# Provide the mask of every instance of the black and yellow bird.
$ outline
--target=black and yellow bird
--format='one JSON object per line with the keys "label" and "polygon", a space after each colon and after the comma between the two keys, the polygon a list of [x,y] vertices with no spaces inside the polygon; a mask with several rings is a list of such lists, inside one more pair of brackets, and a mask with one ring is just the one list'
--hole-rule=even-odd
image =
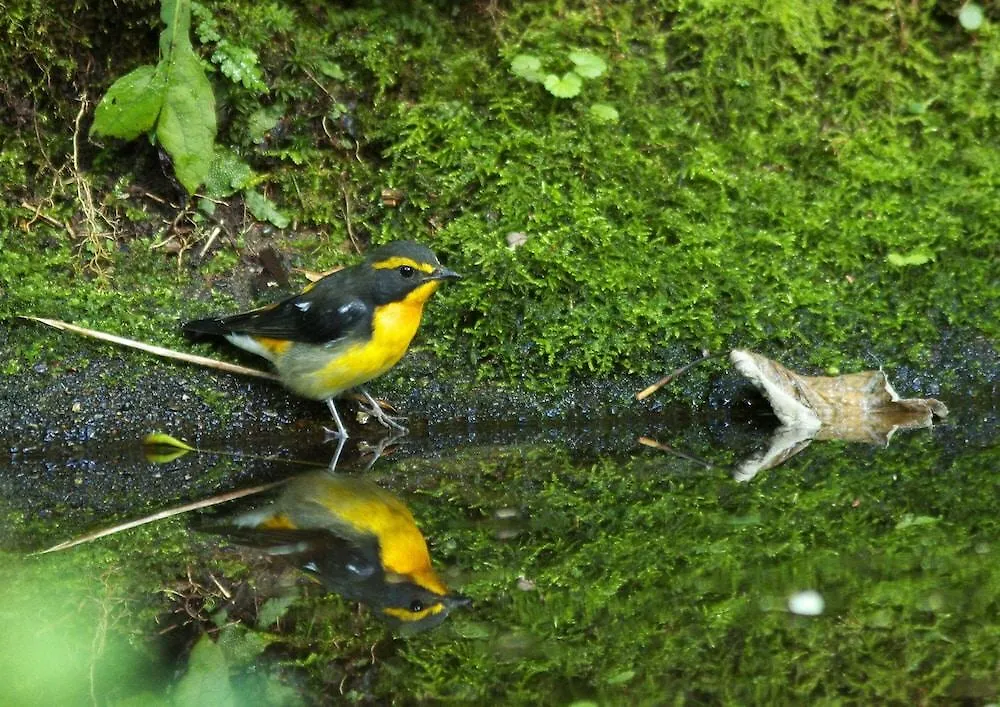
{"label": "black and yellow bird", "polygon": [[433,570],[426,542],[410,511],[397,497],[365,478],[334,474],[325,471],[306,474],[290,481],[273,504],[236,516],[224,525],[214,525],[203,529],[226,537],[237,544],[258,549],[270,555],[282,556],[322,583],[324,587],[350,600],[359,601],[377,609],[395,628],[407,634],[440,624],[452,609],[470,604],[469,598],[451,592]]}
{"label": "black and yellow bird", "polygon": [[[241,314],[190,321],[182,326],[186,332],[224,337],[232,344],[270,360],[284,386],[306,398],[326,401],[337,427],[336,434],[342,440],[348,437],[335,405],[334,398],[387,372],[404,356],[420,324],[424,305],[444,280],[460,278],[457,273],[442,266],[431,249],[411,241],[397,241],[375,249],[359,264],[333,273],[308,286],[302,293],[270,305]],[[361,390],[371,408],[367,411],[384,425],[406,431],[396,419],[386,415],[365,389]]]}

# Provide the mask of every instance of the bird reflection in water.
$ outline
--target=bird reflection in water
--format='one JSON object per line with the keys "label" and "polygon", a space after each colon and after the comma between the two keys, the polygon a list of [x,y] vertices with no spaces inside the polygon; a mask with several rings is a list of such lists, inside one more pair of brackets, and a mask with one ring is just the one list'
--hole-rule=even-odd
{"label": "bird reflection in water", "polygon": [[402,633],[414,633],[440,624],[454,608],[470,604],[469,598],[451,592],[432,568],[426,542],[408,508],[396,497],[370,480],[323,471],[304,475],[289,482],[273,503],[228,519],[225,525],[213,525],[202,530],[223,535],[236,544],[261,550],[268,555],[279,556],[294,564],[328,589],[350,600],[362,602],[381,613],[394,629]]}

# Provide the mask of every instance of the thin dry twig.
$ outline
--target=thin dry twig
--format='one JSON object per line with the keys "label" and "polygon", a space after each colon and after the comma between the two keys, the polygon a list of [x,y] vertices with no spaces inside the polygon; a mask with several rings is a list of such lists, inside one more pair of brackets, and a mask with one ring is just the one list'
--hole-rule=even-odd
{"label": "thin dry twig", "polygon": [[712,358],[718,358],[726,354],[712,354],[704,353],[702,357],[686,364],[636,394],[636,399],[641,401],[653,394],[676,378],[685,373],[693,367],[703,362]]}
{"label": "thin dry twig", "polygon": [[222,230],[221,226],[217,225],[212,231],[198,254],[198,260],[203,259],[208,250],[217,238]]}
{"label": "thin dry twig", "polygon": [[165,510],[130,521],[89,533],[32,554],[40,555],[67,549],[126,530],[191,511],[209,507],[269,490],[287,482],[287,478],[278,481],[230,492]]}
{"label": "thin dry twig", "polygon": [[222,594],[225,599],[231,599],[232,595],[230,591],[226,589],[216,577],[212,574],[208,575],[212,581],[216,586]]}
{"label": "thin dry twig", "polygon": [[[80,98],[80,108],[74,122],[72,149],[72,179],[75,185],[86,228],[84,240],[90,251],[90,257],[86,266],[99,276],[105,276],[105,265],[111,261],[111,254],[106,241],[111,240],[115,232],[115,225],[95,206],[89,181],[80,167],[79,152],[79,145],[81,130],[81,122],[89,106],[87,96],[84,92]],[[99,218],[112,230],[108,231],[101,228],[98,222]]]}
{"label": "thin dry twig", "polygon": [[21,319],[35,321],[60,330],[68,331],[92,338],[139,350],[169,359],[177,360],[231,373],[276,381],[280,378],[273,373],[213,359],[181,352],[123,337],[77,326],[63,321],[31,316],[20,316]]}
{"label": "thin dry twig", "polygon": [[714,465],[703,459],[676,449],[670,446],[659,442],[651,438],[642,436],[638,438],[639,444],[672,454],[678,457],[701,465],[708,469],[713,469]]}
{"label": "thin dry twig", "polygon": [[311,72],[307,69],[303,67],[302,70],[307,76],[326,96],[332,100],[336,100],[335,98]]}
{"label": "thin dry twig", "polygon": [[341,181],[341,190],[344,200],[344,215],[346,228],[351,242],[357,253],[360,254],[361,250],[355,237],[351,219],[351,204],[348,191]]}
{"label": "thin dry twig", "polygon": [[26,201],[22,201],[20,205],[24,208],[33,212],[31,220],[25,226],[30,227],[36,220],[40,219],[53,226],[59,228],[66,228],[72,234],[71,230],[67,224],[62,223],[41,211],[41,203],[37,206],[33,206]]}

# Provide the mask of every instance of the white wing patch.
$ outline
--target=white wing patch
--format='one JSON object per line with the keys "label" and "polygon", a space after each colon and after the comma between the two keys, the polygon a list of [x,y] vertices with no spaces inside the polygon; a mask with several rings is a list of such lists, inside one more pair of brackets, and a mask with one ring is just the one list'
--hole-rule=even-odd
{"label": "white wing patch", "polygon": [[235,346],[267,359],[268,360],[274,362],[274,358],[272,352],[265,348],[250,336],[245,334],[232,333],[225,336],[226,340]]}
{"label": "white wing patch", "polygon": [[302,312],[308,312],[311,306],[311,301],[301,301],[295,303],[295,307]]}

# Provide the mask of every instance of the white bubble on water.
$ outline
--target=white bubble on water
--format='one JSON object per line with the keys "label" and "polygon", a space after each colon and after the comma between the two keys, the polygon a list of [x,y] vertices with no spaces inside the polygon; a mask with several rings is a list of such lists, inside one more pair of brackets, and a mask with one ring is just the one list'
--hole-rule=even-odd
{"label": "white bubble on water", "polygon": [[958,16],[959,22],[963,28],[969,31],[977,31],[981,26],[984,19],[984,13],[982,8],[976,3],[970,2],[962,6]]}
{"label": "white bubble on water", "polygon": [[787,602],[789,611],[794,614],[804,616],[818,616],[822,614],[825,607],[825,603],[822,596],[818,591],[810,589],[798,592],[790,595]]}

